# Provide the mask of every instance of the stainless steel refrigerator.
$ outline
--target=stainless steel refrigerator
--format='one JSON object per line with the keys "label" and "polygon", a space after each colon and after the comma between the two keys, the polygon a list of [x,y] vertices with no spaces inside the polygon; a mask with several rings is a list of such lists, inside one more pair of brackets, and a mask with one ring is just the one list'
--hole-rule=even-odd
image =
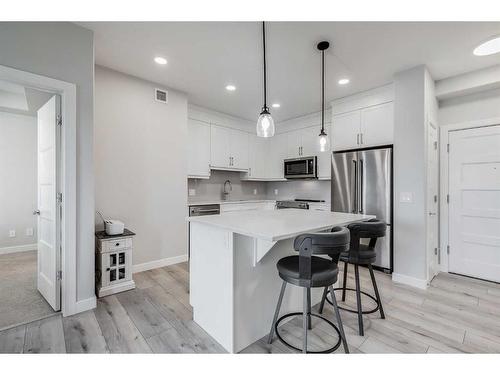
{"label": "stainless steel refrigerator", "polygon": [[393,205],[392,190],[392,147],[385,147],[350,151],[345,151],[334,152],[332,158],[331,193],[332,211],[374,215],[388,225],[386,237],[376,240],[377,261],[374,265],[392,273],[392,209]]}

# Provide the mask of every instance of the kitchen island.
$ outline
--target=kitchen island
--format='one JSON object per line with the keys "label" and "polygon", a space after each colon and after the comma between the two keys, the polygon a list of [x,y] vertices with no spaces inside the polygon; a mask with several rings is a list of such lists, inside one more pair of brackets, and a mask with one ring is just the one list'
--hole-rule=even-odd
{"label": "kitchen island", "polygon": [[[293,248],[293,241],[296,236],[305,233],[328,231],[334,226],[342,226],[358,221],[367,220],[375,216],[366,215],[293,209],[282,210],[258,210],[234,212],[210,216],[190,217],[190,302],[193,308],[193,319],[198,324],[227,350],[232,353],[239,352],[269,332],[282,281],[278,275],[276,264],[279,259],[288,255],[297,254]],[[284,296],[280,314],[302,310],[302,290],[290,284]],[[323,290],[312,289],[312,304],[319,303]]]}

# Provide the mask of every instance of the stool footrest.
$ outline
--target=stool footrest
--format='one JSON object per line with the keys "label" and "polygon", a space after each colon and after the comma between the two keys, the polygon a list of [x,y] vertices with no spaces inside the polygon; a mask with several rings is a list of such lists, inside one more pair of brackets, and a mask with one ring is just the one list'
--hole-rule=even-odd
{"label": "stool footrest", "polygon": [[[336,332],[338,336],[338,340],[336,344],[330,348],[326,349],[322,351],[311,351],[307,350],[306,353],[311,354],[319,354],[330,353],[338,349],[341,344],[341,337],[340,332],[337,326],[329,320],[322,316],[314,313],[309,313],[310,316],[313,316],[323,320],[333,327]],[[293,313],[289,313],[283,316],[276,321],[274,328],[277,338],[286,346],[297,351],[301,352],[303,350],[290,344],[285,340],[281,336],[278,330],[279,323],[285,319],[292,316],[303,316],[303,312],[295,312]]]}
{"label": "stool footrest", "polygon": [[[374,301],[377,305],[376,307],[371,310],[363,311],[362,310],[362,314],[371,314],[379,310],[380,308],[380,303],[377,299],[377,298],[373,296],[368,293],[361,291],[360,292],[360,293],[368,297]],[[339,309],[350,312],[354,313],[358,313],[358,311],[356,310],[350,309],[340,306],[338,306]],[[331,305],[333,306],[332,302],[328,297],[330,293],[327,293],[326,297],[326,301]],[[344,288],[340,287],[338,288],[334,288],[333,290],[335,291],[340,290],[344,291]],[[345,288],[345,290],[352,291],[356,292],[356,289],[352,288]]]}

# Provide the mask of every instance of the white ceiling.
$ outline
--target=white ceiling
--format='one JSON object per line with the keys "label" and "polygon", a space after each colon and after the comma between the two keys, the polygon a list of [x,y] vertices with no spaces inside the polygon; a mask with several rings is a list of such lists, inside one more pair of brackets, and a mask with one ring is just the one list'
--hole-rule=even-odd
{"label": "white ceiling", "polygon": [[[486,38],[500,33],[500,23],[437,22],[433,23],[345,22],[273,22],[267,24],[268,70],[268,103],[279,102],[282,108],[270,110],[277,121],[284,120],[320,110],[320,55],[316,48],[317,41],[328,40],[332,44],[326,55],[326,97],[327,101],[391,82],[394,73],[421,64],[427,65],[433,77],[437,80],[500,63],[500,54],[479,58],[472,54],[473,48]],[[262,67],[261,24],[257,22],[161,22],[138,23],[122,22],[79,23],[84,27],[94,30],[96,63],[114,69],[188,93],[189,102],[255,121],[262,106]],[[155,56],[162,56],[168,59],[167,66],[159,66],[152,61]],[[336,82],[342,76],[348,76],[352,82],[346,86],[339,86]],[[225,87],[229,82],[238,88],[235,92],[226,92]]]}

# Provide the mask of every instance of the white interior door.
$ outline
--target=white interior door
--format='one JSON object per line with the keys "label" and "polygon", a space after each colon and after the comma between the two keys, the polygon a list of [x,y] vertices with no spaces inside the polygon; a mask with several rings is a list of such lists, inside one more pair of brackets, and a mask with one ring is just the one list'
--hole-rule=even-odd
{"label": "white interior door", "polygon": [[500,282],[500,125],[494,126],[450,132],[449,140],[450,147],[449,158],[449,243],[450,247],[449,264],[449,271],[483,279]]}
{"label": "white interior door", "polygon": [[439,180],[438,157],[438,132],[436,126],[430,122],[428,123],[427,166],[427,247],[428,281],[430,282],[438,272],[439,234],[439,221],[438,198]]}
{"label": "white interior door", "polygon": [[57,200],[57,196],[59,184],[59,160],[60,128],[57,123],[60,112],[60,98],[56,95],[40,108],[37,113],[38,131],[38,208],[35,212],[38,216],[38,258],[37,262],[38,268],[38,290],[52,307],[55,310],[60,310],[60,279],[57,274],[60,269],[60,213]]}

